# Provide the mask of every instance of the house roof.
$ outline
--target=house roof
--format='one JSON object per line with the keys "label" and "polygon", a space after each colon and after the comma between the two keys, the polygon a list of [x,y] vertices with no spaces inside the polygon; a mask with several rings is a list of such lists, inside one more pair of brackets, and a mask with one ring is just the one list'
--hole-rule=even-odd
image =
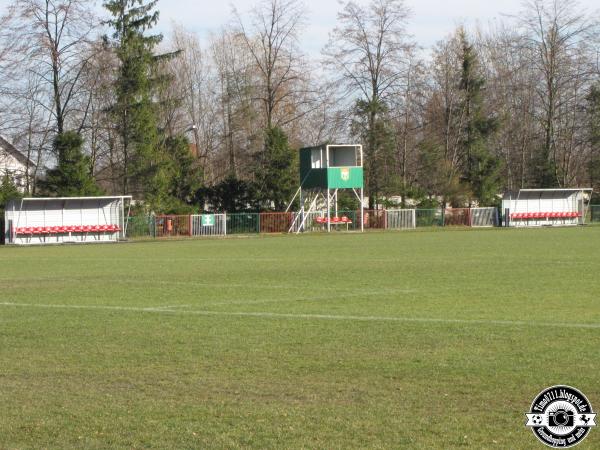
{"label": "house roof", "polygon": [[0,136],[0,148],[1,148],[16,159],[21,163],[26,166],[35,167],[35,164],[22,153],[12,144],[4,138],[5,137]]}

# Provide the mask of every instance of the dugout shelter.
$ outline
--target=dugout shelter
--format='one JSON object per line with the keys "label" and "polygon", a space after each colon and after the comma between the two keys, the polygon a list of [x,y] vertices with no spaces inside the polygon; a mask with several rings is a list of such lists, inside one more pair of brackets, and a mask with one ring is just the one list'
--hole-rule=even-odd
{"label": "dugout shelter", "polygon": [[505,193],[502,203],[502,209],[504,213],[506,226],[519,227],[566,226],[585,225],[585,218],[593,190],[589,188],[565,188],[563,189],[522,189],[516,193],[511,192]]}
{"label": "dugout shelter", "polygon": [[116,242],[126,237],[127,229],[127,222],[131,201],[131,196],[104,196],[100,197],[33,198],[27,198],[10,200],[6,206],[5,213],[5,235],[7,244],[24,245],[38,245],[68,243]]}

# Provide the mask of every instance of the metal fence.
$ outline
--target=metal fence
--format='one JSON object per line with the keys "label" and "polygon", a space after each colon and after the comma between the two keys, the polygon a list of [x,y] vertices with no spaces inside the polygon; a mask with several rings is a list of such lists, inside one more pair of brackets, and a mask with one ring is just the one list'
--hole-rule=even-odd
{"label": "metal fence", "polygon": [[191,222],[191,236],[225,236],[227,233],[227,223],[226,214],[202,214],[200,215],[194,215],[190,216]]}
{"label": "metal fence", "polygon": [[[177,237],[200,237],[223,236],[232,234],[278,233],[305,231],[312,232],[327,231],[326,211],[312,211],[308,213],[286,212],[219,214],[179,215],[140,215],[127,217],[126,226],[126,237],[132,239],[147,239]],[[497,208],[439,208],[431,209],[363,210],[363,229],[378,229],[401,230],[428,227],[461,226],[480,227],[489,227],[500,226],[500,215]],[[330,231],[353,231],[361,229],[361,211],[347,211],[341,210],[331,216]],[[600,224],[600,205],[590,205],[585,218],[587,224]],[[3,217],[0,217],[0,243],[3,243],[4,234]]]}
{"label": "metal fence", "polygon": [[406,209],[404,210],[386,210],[386,224],[388,229],[412,229],[416,228],[416,209]]}
{"label": "metal fence", "polygon": [[589,208],[589,215],[588,222],[593,224],[596,223],[600,223],[600,205],[590,205]]}
{"label": "metal fence", "polygon": [[444,226],[471,226],[470,213],[470,208],[446,208],[444,212]]}
{"label": "metal fence", "polygon": [[237,213],[235,214],[226,214],[226,230],[227,234],[245,234],[260,233],[260,215],[257,213]]}
{"label": "metal fence", "polygon": [[360,219],[361,221],[360,211],[338,211],[338,217],[346,217],[348,220],[345,225],[343,223],[339,225],[337,229],[343,230],[344,229],[352,231],[353,230],[360,230],[361,226]]}
{"label": "metal fence", "polygon": [[[233,234],[276,233],[298,232],[304,219],[303,230],[314,232],[327,231],[327,222],[319,220],[326,216],[325,211],[313,211],[305,214],[303,219],[299,213],[287,212],[216,214],[186,215],[130,216],[127,220],[127,237],[134,239],[154,238],[220,236]],[[363,210],[363,229],[412,229],[422,227],[453,225],[470,225],[469,209],[408,209],[404,210]],[[352,231],[361,229],[361,212],[341,210],[337,212],[336,220],[331,222],[331,231]],[[600,222],[600,208],[597,215]]]}
{"label": "metal fence", "polygon": [[[219,214],[142,216],[130,216],[127,221],[127,237],[135,239],[174,237],[200,237],[221,236],[233,234],[276,233],[298,232],[300,230],[311,232],[327,231],[326,211],[312,211],[307,213],[286,212]],[[378,229],[401,230],[428,227],[459,226],[480,227],[500,226],[500,215],[496,208],[439,208],[435,209],[363,210],[363,221],[364,229]],[[331,216],[330,230],[335,231],[353,231],[361,229],[361,211],[340,211]],[[587,223],[600,224],[600,205],[590,205],[586,219]]]}
{"label": "metal fence", "polygon": [[192,216],[186,215],[167,215],[163,216],[155,216],[155,237],[171,237],[192,236],[191,220]]}
{"label": "metal fence", "polygon": [[[386,210],[364,210],[363,215],[364,229],[386,229]],[[360,218],[360,211],[357,212],[357,217]]]}
{"label": "metal fence", "polygon": [[493,227],[499,225],[498,214],[498,209],[493,207],[486,208],[471,208],[470,214],[471,226],[474,227]]}
{"label": "metal fence", "polygon": [[155,220],[153,216],[141,215],[143,216],[132,216],[128,217],[127,221],[127,225],[126,232],[127,236],[131,238],[152,238],[156,237],[156,233]]}
{"label": "metal fence", "polygon": [[281,233],[288,232],[293,222],[294,218],[294,213],[290,212],[284,213],[280,213],[277,212],[273,213],[259,213],[260,219],[260,233]]}
{"label": "metal fence", "polygon": [[444,226],[444,215],[442,209],[418,209],[415,211],[416,221],[416,227],[435,227]]}
{"label": "metal fence", "polygon": [[325,213],[320,211],[312,211],[310,212],[300,212],[294,214],[294,218],[290,227],[288,231],[295,233],[299,232],[300,230],[315,231],[323,231],[323,223],[318,220],[324,217]]}

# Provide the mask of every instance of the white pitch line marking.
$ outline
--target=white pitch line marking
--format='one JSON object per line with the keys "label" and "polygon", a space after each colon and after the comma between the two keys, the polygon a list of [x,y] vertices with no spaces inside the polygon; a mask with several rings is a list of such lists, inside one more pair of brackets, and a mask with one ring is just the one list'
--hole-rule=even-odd
{"label": "white pitch line marking", "polygon": [[165,310],[169,310],[179,308],[191,307],[194,305],[185,304],[187,305],[167,305],[155,307],[157,309]]}
{"label": "white pitch line marking", "polygon": [[285,319],[304,319],[371,322],[402,322],[476,325],[524,326],[552,327],[586,329],[600,329],[600,323],[576,323],[554,322],[518,321],[509,320],[461,319],[427,318],[417,317],[364,316],[344,315],[316,314],[279,313],[263,312],[230,312],[199,310],[178,310],[164,309],[160,307],[136,307],[101,305],[74,305],[52,304],[37,304],[2,302],[0,306],[11,307],[58,309],[96,310],[144,312],[170,314],[175,315],[191,315],[237,317],[272,318]]}

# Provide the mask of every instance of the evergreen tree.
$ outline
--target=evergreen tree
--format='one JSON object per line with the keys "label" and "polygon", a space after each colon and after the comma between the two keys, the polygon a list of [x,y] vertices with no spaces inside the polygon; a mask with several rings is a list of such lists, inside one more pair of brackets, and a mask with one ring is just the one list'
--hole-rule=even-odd
{"label": "evergreen tree", "polygon": [[18,198],[22,197],[22,195],[17,188],[17,187],[7,172],[2,177],[0,184],[0,244],[4,244],[5,240],[4,229],[4,215],[6,204],[9,200]]}
{"label": "evergreen tree", "polygon": [[81,136],[75,132],[71,131],[56,135],[53,145],[55,153],[58,157],[58,164],[56,168],[47,171],[45,180],[40,181],[40,187],[49,194],[61,197],[84,196],[91,196],[100,194],[101,192],[90,172],[91,165],[90,158],[82,153],[83,140]]}
{"label": "evergreen tree", "polygon": [[170,158],[169,185],[168,193],[174,198],[186,204],[193,204],[195,201],[195,195],[202,184],[202,173],[197,160],[191,153],[189,143],[185,137],[181,135],[167,138],[165,145],[167,153]]}
{"label": "evergreen tree", "polygon": [[484,110],[482,94],[485,84],[485,79],[478,72],[477,68],[478,62],[476,53],[473,47],[468,41],[463,30],[460,35],[462,46],[462,68],[460,88],[463,92],[463,104],[465,119],[462,144],[465,155],[466,167],[463,176],[465,182],[469,185],[473,195],[481,205],[489,205],[494,203],[500,187],[500,160],[491,153],[488,145],[489,139],[498,128],[497,120],[487,115]]}
{"label": "evergreen tree", "polygon": [[394,133],[387,117],[388,109],[382,100],[374,100],[368,101],[358,100],[355,105],[351,131],[364,143],[365,173],[365,181],[366,191],[369,197],[369,209],[375,209],[378,204],[380,195],[387,193],[387,189],[393,186],[393,182],[391,169],[394,165]]}
{"label": "evergreen tree", "polygon": [[9,200],[19,198],[23,196],[19,191],[13,180],[6,172],[2,177],[0,185],[0,218],[3,218],[4,211],[6,204]]}
{"label": "evergreen tree", "polygon": [[162,149],[163,140],[158,129],[157,106],[153,101],[154,95],[162,80],[156,76],[159,57],[154,55],[155,48],[162,41],[162,34],[149,35],[145,33],[158,22],[159,12],[154,10],[157,0],[145,3],[141,0],[109,0],[104,5],[114,18],[107,23],[113,28],[113,44],[120,63],[115,88],[115,103],[110,107],[123,153],[122,189],[124,194],[135,194],[145,199],[152,205],[163,203],[170,183],[165,173],[167,159]]}
{"label": "evergreen tree", "polygon": [[259,154],[254,174],[257,188],[256,197],[259,207],[266,209],[284,210],[297,187],[297,173],[298,155],[289,145],[288,138],[281,128],[273,127],[266,130],[264,151]]}
{"label": "evergreen tree", "polygon": [[225,211],[229,213],[235,213],[253,211],[256,201],[255,186],[252,182],[241,180],[233,175],[229,175],[225,180],[211,187],[200,189],[197,193],[197,199],[198,203],[203,204],[208,203],[213,211]]}

